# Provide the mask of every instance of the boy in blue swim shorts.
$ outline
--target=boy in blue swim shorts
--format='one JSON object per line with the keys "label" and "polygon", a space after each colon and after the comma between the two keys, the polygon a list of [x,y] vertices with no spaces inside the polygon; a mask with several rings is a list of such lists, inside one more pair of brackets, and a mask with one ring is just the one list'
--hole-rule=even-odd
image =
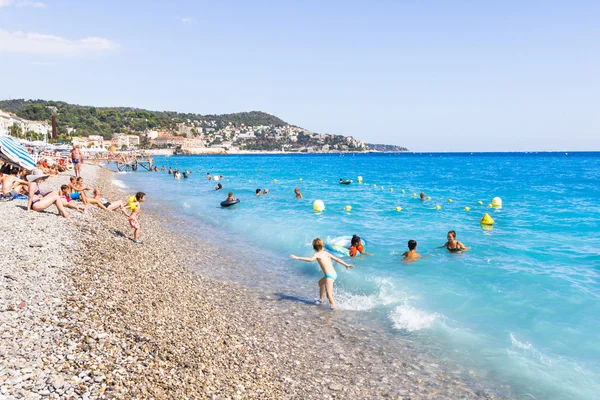
{"label": "boy in blue swim shorts", "polygon": [[299,257],[294,255],[290,255],[291,258],[307,262],[311,262],[318,261],[319,265],[324,273],[324,277],[320,279],[318,283],[320,291],[320,296],[317,302],[319,304],[323,303],[326,294],[332,309],[335,309],[335,302],[333,298],[333,288],[334,282],[337,278],[337,274],[334,268],[331,259],[343,265],[348,269],[354,268],[353,266],[334,256],[324,250],[324,243],[322,239],[317,238],[313,240],[312,245],[315,252],[312,258],[304,257]]}

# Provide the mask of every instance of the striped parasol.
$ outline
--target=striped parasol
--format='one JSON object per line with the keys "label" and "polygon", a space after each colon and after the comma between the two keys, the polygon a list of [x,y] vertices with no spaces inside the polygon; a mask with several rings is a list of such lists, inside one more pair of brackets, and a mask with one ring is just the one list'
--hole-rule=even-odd
{"label": "striped parasol", "polygon": [[28,170],[32,170],[36,168],[36,165],[30,153],[20,144],[12,138],[8,136],[0,136],[0,159],[13,165]]}

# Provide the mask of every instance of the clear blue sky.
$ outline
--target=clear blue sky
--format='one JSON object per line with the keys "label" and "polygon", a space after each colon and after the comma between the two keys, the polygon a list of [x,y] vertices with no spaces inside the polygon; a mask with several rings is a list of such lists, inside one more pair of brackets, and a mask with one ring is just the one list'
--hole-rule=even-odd
{"label": "clear blue sky", "polygon": [[600,150],[600,1],[338,1],[110,1],[0,0],[0,98],[42,98],[99,106],[133,106],[155,110],[173,110],[205,114],[260,110],[279,116],[287,122],[318,132],[345,134],[371,142],[398,144],[419,151]]}

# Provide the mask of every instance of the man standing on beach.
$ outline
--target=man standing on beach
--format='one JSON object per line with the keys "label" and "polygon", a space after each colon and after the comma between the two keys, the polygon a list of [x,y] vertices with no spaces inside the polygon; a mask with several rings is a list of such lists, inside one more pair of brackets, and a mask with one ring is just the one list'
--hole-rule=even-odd
{"label": "man standing on beach", "polygon": [[80,164],[82,161],[82,156],[81,152],[78,147],[74,144],[71,153],[71,157],[74,168],[75,176],[79,178],[80,172]]}

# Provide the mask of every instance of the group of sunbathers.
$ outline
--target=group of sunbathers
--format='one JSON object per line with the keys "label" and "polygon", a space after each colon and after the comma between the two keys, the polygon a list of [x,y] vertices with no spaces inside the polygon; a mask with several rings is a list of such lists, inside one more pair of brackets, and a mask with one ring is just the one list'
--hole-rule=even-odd
{"label": "group of sunbathers", "polygon": [[14,196],[27,194],[27,190],[26,171],[20,171],[16,168],[14,168],[7,164],[0,171],[0,185],[1,189],[0,196],[0,200],[6,201],[7,200],[12,200]]}
{"label": "group of sunbathers", "polygon": [[67,171],[67,166],[64,159],[58,159],[53,162],[49,162],[45,158],[39,161],[38,161],[36,165],[38,169],[42,170],[45,174],[54,175],[58,175],[59,173]]}
{"label": "group of sunbathers", "polygon": [[[59,193],[63,206],[74,209],[78,211],[85,212],[85,206],[91,205],[96,206],[104,210],[113,211],[124,207],[123,201],[119,200],[111,202],[102,197],[101,191],[97,188],[92,190],[90,187],[84,184],[84,177],[75,177],[71,176],[69,184],[65,184],[61,186]],[[88,196],[85,191],[92,191],[92,195]],[[81,203],[76,202],[78,199]]]}

